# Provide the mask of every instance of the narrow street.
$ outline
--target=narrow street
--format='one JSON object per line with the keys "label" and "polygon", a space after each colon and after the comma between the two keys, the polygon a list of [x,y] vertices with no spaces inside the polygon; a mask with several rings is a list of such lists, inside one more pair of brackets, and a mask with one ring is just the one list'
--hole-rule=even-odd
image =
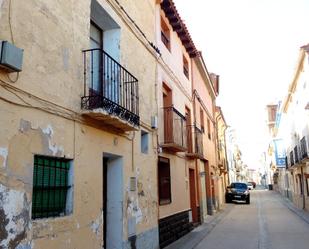
{"label": "narrow street", "polygon": [[251,249],[308,249],[309,239],[309,224],[304,221],[284,205],[278,194],[272,191],[262,190],[255,190],[251,192],[251,204],[247,205],[242,203],[237,203],[227,204],[234,206],[231,210],[214,228],[194,249],[238,249],[240,248]]}

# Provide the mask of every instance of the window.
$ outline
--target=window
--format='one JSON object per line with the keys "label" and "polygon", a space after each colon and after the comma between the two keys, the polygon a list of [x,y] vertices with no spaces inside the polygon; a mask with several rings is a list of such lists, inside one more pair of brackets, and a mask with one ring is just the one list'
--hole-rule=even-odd
{"label": "window", "polygon": [[162,16],[161,19],[161,40],[168,50],[170,50],[170,31],[167,24],[166,23],[163,18]]}
{"label": "window", "polygon": [[100,95],[102,92],[102,73],[100,69],[101,69],[102,61],[102,53],[100,49],[102,49],[103,37],[103,31],[96,25],[92,22],[91,21],[90,28],[90,49],[94,49],[91,53],[91,58],[92,62],[91,67],[92,73],[90,82],[89,86],[91,87],[89,89],[90,95]]}
{"label": "window", "polygon": [[171,186],[170,167],[170,163],[168,158],[159,157],[158,168],[158,178],[159,184],[158,182],[159,190],[159,204],[162,205],[168,204],[171,203]]}
{"label": "window", "polygon": [[243,183],[232,183],[231,186],[231,188],[242,189],[247,189],[248,188],[247,184]]}
{"label": "window", "polygon": [[208,139],[211,140],[211,134],[210,125],[210,121],[211,120],[207,119],[207,129],[208,135]]}
{"label": "window", "polygon": [[201,129],[203,133],[205,132],[204,123],[204,113],[202,108],[200,108],[200,119]]}
{"label": "window", "polygon": [[73,196],[72,191],[72,171],[71,160],[60,158],[42,156],[34,155],[33,182],[32,205],[32,219],[63,216],[70,214],[72,211]]}
{"label": "window", "polygon": [[270,106],[269,115],[269,121],[271,122],[275,122],[276,121],[276,117],[277,107],[275,106],[271,107]]}
{"label": "window", "polygon": [[142,130],[141,133],[141,153],[146,154],[148,154],[148,147],[149,133],[146,132]]}
{"label": "window", "polygon": [[183,72],[185,76],[189,79],[189,66],[188,61],[184,55],[183,56]]}

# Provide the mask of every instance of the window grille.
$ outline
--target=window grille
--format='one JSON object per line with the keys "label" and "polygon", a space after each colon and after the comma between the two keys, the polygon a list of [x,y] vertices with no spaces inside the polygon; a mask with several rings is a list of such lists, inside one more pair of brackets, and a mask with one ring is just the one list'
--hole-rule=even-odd
{"label": "window grille", "polygon": [[66,208],[67,200],[67,194],[70,187],[69,180],[70,160],[64,158],[60,158],[41,156],[35,155],[34,158],[33,181],[32,208],[32,219],[52,217],[63,216],[67,214]]}

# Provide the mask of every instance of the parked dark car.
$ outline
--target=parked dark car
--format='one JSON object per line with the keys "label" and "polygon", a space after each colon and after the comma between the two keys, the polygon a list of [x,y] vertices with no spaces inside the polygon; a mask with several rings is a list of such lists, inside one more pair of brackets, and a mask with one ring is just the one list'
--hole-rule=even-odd
{"label": "parked dark car", "polygon": [[229,203],[233,201],[233,200],[244,201],[247,203],[245,204],[250,204],[250,193],[248,187],[246,183],[238,182],[234,182],[229,186],[228,186],[226,190],[225,197],[226,203]]}

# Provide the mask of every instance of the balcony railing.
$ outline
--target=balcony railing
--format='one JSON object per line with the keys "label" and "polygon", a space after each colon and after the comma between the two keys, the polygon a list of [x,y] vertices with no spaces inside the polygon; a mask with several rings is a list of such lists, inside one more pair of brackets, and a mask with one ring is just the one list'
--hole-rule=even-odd
{"label": "balcony railing", "polygon": [[175,152],[186,151],[187,149],[187,141],[186,122],[186,118],[178,111],[173,107],[165,107],[163,108],[164,118],[164,141],[161,147],[171,150]]}
{"label": "balcony railing", "polygon": [[[139,126],[140,119],[139,116],[139,104],[138,81],[135,77],[109,55],[101,49],[89,49],[83,51],[84,69],[84,95],[81,99],[81,109],[88,110],[102,109],[105,114],[115,116],[128,123],[133,126]],[[113,119],[112,124],[117,126],[117,122]],[[102,120],[109,120],[105,116]]]}
{"label": "balcony railing", "polygon": [[297,144],[294,148],[294,158],[295,164],[299,163],[299,158],[298,147]]}
{"label": "balcony railing", "polygon": [[[188,137],[192,137],[191,142],[191,144],[188,144],[188,150],[187,156],[190,157],[202,158],[203,156],[203,132],[197,126],[193,125],[187,127],[187,135]],[[190,142],[190,139],[188,139],[188,143]]]}
{"label": "balcony railing", "polygon": [[301,154],[301,158],[302,160],[308,158],[307,146],[306,137],[303,137],[300,141]]}
{"label": "balcony railing", "polygon": [[294,150],[290,151],[290,166],[293,166],[294,164],[294,157],[293,153],[294,155],[293,151]]}

